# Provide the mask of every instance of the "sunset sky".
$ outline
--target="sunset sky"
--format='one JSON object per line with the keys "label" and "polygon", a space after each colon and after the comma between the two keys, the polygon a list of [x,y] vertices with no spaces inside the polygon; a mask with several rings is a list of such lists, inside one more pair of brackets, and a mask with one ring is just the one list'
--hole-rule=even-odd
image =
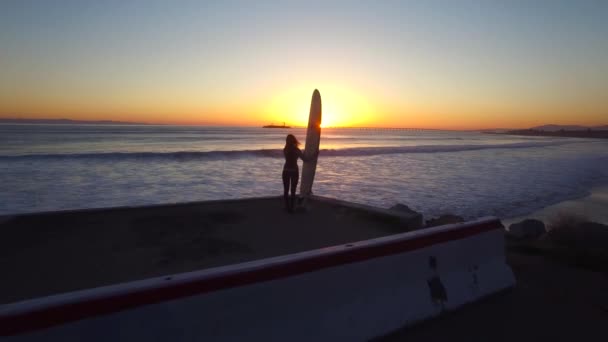
{"label": "sunset sky", "polygon": [[466,129],[508,127],[515,128],[549,123],[593,125],[608,124],[608,1],[276,1],[23,1],[0,1],[0,118],[66,118],[82,120],[116,120],[155,123],[229,125],[261,125],[271,123],[306,124],[312,90],[319,88],[323,101],[324,126],[364,126]]}

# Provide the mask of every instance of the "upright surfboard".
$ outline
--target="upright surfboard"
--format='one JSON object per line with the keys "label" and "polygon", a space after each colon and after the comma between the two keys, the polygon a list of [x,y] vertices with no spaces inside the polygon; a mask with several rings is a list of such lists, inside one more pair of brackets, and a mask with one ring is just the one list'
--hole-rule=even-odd
{"label": "upright surfboard", "polygon": [[322,107],[320,94],[318,90],[315,89],[312,96],[309,118],[305,144],[304,155],[307,160],[303,162],[300,190],[300,195],[306,198],[312,194],[312,187],[316,170],[321,132]]}

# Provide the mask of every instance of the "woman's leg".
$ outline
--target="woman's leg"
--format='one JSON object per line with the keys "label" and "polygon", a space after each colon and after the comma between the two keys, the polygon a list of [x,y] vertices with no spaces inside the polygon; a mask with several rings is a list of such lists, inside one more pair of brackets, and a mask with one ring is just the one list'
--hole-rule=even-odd
{"label": "woman's leg", "polygon": [[299,179],[299,173],[296,171],[291,174],[291,200],[290,204],[291,210],[293,210],[295,206],[295,202],[296,196],[295,194]]}
{"label": "woman's leg", "polygon": [[290,176],[288,171],[283,171],[282,176],[283,183],[284,189],[284,197],[285,209],[290,210],[290,208],[288,194],[290,182]]}

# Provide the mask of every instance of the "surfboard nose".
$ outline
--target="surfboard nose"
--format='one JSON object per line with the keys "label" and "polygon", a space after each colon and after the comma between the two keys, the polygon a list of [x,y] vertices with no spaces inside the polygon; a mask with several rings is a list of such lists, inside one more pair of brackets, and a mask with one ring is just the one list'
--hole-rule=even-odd
{"label": "surfboard nose", "polygon": [[320,93],[317,88],[315,89],[312,96],[311,103],[309,119],[309,127],[312,125],[320,129],[322,113],[322,107]]}

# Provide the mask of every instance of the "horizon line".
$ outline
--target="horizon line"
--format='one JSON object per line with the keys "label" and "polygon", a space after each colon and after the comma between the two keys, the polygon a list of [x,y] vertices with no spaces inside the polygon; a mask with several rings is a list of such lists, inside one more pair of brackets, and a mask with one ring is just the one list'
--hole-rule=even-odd
{"label": "horizon line", "polygon": [[[250,124],[246,125],[224,124],[183,123],[161,123],[139,122],[111,120],[84,120],[63,118],[53,119],[35,119],[13,118],[0,118],[0,124],[53,125],[76,125],[80,124],[87,125],[112,125],[117,126],[121,125],[142,126],[182,126],[205,127],[233,127],[256,128],[263,128],[262,125],[256,125]],[[329,126],[322,129],[367,129],[371,130],[375,129],[380,130],[424,130],[447,131],[468,131],[491,130],[502,129],[500,128],[474,128],[468,129],[446,128],[432,128],[384,126]],[[291,125],[289,129],[306,129],[308,126],[296,125]]]}
{"label": "horizon line", "polygon": [[[158,123],[131,121],[109,120],[87,120],[64,118],[16,118],[0,118],[0,124],[54,124],[58,125],[65,124],[87,124],[110,125],[136,125],[159,126],[186,126],[209,127],[241,127],[262,128],[263,124],[247,124],[243,125],[233,124],[215,124],[193,123]],[[486,128],[436,128],[414,127],[392,126],[333,126],[323,127],[323,129],[354,129],[403,130],[424,130],[447,131],[480,131],[505,130],[532,129],[543,126],[578,126],[588,128],[603,127],[608,125],[596,125],[592,126],[577,124],[542,124],[531,127],[521,128],[504,128],[500,127]],[[299,125],[291,125],[291,129],[307,128],[307,126]]]}

